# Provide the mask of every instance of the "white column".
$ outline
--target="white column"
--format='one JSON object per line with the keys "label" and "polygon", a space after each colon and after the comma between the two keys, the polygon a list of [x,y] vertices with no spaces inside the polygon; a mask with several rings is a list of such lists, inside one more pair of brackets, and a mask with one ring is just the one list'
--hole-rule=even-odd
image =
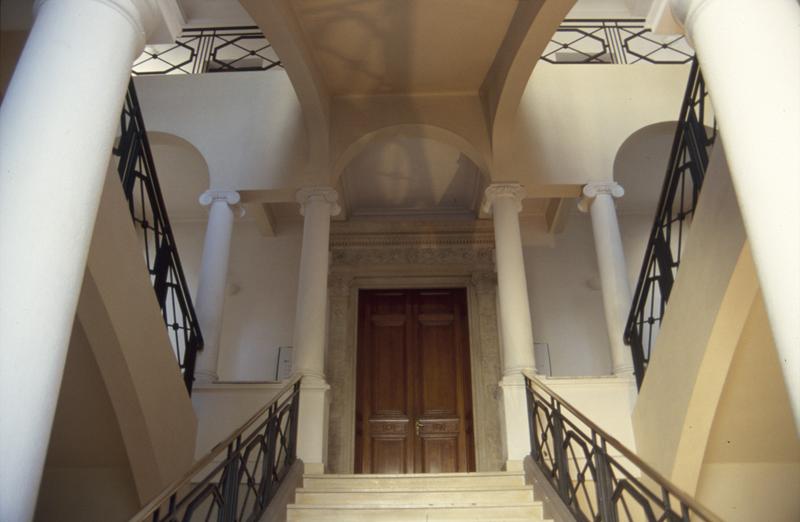
{"label": "white column", "polygon": [[0,322],[0,486],[0,520],[16,522],[29,520],[33,517],[77,302],[100,198],[132,62],[144,47],[146,31],[153,28],[158,12],[153,1],[133,0],[126,2],[106,0],[45,0],[37,3],[35,21],[0,109]]}
{"label": "white column", "polygon": [[683,25],[697,52],[715,111],[726,155],[752,252],[789,395],[797,429],[800,433],[800,289],[800,143],[800,9],[796,0],[671,0],[672,11]]}
{"label": "white column", "polygon": [[198,354],[194,377],[198,383],[211,383],[219,380],[217,372],[224,305],[232,231],[235,217],[244,215],[244,209],[239,204],[241,195],[232,191],[214,191],[210,190],[200,195],[199,202],[205,206],[210,206],[208,221],[204,244],[195,306],[204,340],[204,348]]}
{"label": "white column", "polygon": [[310,187],[299,190],[296,195],[304,221],[294,333],[294,373],[302,375],[299,422],[298,457],[303,460],[306,473],[323,473],[326,459],[329,402],[328,393],[329,388],[324,373],[326,339],[327,297],[329,257],[330,217],[339,214],[338,194],[330,187]]}
{"label": "white column", "polygon": [[624,189],[616,182],[599,182],[586,184],[583,189],[583,197],[578,206],[581,211],[590,213],[600,278],[606,323],[611,351],[613,374],[620,376],[630,376],[633,372],[633,364],[630,349],[624,342],[624,330],[631,304],[631,296],[623,247],[613,199],[624,196]]}
{"label": "white column", "polygon": [[530,452],[530,445],[525,388],[523,370],[535,371],[534,350],[530,311],[518,214],[522,207],[521,202],[525,195],[524,188],[517,183],[492,184],[486,189],[483,210],[493,214],[498,282],[499,311],[503,362],[503,378],[500,383],[503,394],[503,419],[504,453],[507,470],[522,470],[522,461]]}

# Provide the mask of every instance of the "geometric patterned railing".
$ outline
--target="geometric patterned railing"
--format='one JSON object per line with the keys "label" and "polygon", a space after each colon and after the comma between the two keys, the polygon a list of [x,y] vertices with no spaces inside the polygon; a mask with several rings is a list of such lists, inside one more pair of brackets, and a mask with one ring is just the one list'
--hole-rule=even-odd
{"label": "geometric patterned railing", "polygon": [[624,333],[624,340],[631,348],[637,385],[641,387],[661,325],[677,273],[683,257],[688,229],[695,213],[708,164],[711,150],[716,140],[716,124],[705,83],[696,59],[692,65],[666,172],[650,235]]}
{"label": "geometric patterned railing", "polygon": [[117,161],[116,167],[134,225],[142,240],[146,265],[161,313],[188,392],[191,394],[197,352],[203,348],[203,338],[184,273],[165,205],[135,88],[131,79],[120,118],[120,135],[111,157]]}
{"label": "geometric patterned railing", "polygon": [[145,522],[209,521],[222,522],[255,522],[262,516],[296,459],[300,382],[298,376],[244,424],[195,465],[185,476],[169,486],[134,516],[130,521]]}
{"label": "geometric patterned railing", "polygon": [[667,522],[720,521],[717,517],[667,480],[615,439],[598,427],[533,376],[526,376],[526,385],[532,458],[577,521],[582,522]]}
{"label": "geometric patterned railing", "polygon": [[691,61],[694,53],[684,36],[668,36],[656,35],[644,27],[644,20],[638,19],[615,20],[609,19],[569,19],[563,21],[546,47],[540,59],[551,64],[629,64],[640,63],[663,64],[683,64]]}
{"label": "geometric patterned railing", "polygon": [[132,66],[132,75],[154,75],[197,74],[209,72],[250,71],[267,70],[281,65],[279,59],[259,28],[254,26],[240,27],[186,29],[173,44],[148,45]]}
{"label": "geometric patterned railing", "polygon": [[[695,53],[684,37],[657,35],[645,28],[643,19],[565,19],[547,45],[540,59],[551,64],[627,64],[640,63],[663,64],[681,64],[690,62]],[[221,72],[266,70],[282,66],[271,45],[257,26],[187,28],[174,43],[149,45],[134,63],[132,69],[132,75],[152,75],[197,74],[209,72]]]}

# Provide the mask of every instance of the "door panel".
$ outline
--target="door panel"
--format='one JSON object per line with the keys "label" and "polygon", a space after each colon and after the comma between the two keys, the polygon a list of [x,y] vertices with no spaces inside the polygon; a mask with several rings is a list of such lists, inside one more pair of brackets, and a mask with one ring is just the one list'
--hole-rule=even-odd
{"label": "door panel", "polygon": [[361,291],[359,299],[359,321],[356,425],[356,472],[374,473],[474,471],[469,354],[466,317],[466,295],[463,289],[436,290]]}

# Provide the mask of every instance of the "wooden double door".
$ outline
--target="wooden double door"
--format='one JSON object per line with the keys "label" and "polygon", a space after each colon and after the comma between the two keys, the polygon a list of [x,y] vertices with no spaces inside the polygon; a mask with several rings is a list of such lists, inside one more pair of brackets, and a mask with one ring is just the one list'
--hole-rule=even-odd
{"label": "wooden double door", "polygon": [[355,473],[425,473],[474,471],[475,467],[466,294],[465,289],[421,289],[417,290],[362,290],[359,295],[359,321],[357,354],[356,446],[355,459]]}

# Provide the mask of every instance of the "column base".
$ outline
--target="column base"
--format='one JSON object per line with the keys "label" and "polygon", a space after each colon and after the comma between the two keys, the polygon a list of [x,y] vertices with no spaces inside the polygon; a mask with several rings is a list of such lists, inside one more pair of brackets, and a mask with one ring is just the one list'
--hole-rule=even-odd
{"label": "column base", "polygon": [[327,459],[327,446],[330,398],[329,393],[330,387],[324,378],[313,376],[304,376],[301,382],[298,427],[297,456],[303,461],[306,473],[324,473]]}
{"label": "column base", "polygon": [[499,385],[502,392],[502,420],[501,424],[503,443],[503,451],[507,471],[522,470],[522,460],[531,453],[528,419],[527,399],[524,376],[520,373],[504,376]]}

